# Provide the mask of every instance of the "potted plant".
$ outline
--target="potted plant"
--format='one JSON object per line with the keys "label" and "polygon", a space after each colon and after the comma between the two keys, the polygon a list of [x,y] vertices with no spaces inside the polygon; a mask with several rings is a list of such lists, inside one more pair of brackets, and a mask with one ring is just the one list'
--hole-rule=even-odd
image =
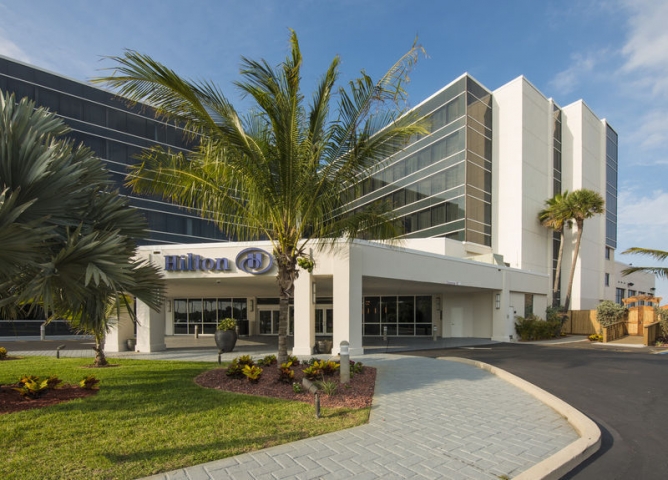
{"label": "potted plant", "polygon": [[232,352],[236,343],[237,337],[235,329],[236,327],[236,321],[231,318],[224,318],[219,322],[215,336],[215,342],[220,352]]}

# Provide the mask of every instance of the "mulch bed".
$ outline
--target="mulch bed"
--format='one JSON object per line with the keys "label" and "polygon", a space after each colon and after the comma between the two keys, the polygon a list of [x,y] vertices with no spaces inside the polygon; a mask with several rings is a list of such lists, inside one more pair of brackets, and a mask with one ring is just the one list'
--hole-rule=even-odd
{"label": "mulch bed", "polygon": [[[314,404],[314,395],[307,392],[298,393],[294,392],[292,384],[279,381],[279,371],[276,365],[262,367],[263,371],[258,383],[250,383],[246,377],[240,378],[227,377],[225,368],[214,369],[203,373],[196,377],[195,382],[203,387],[212,388],[237,393],[285,399]],[[346,385],[339,384],[339,372],[324,379],[330,381],[335,381],[338,385],[336,393],[332,395],[320,394],[320,403],[322,407],[335,408],[347,408],[356,409],[370,407],[372,402],[375,384],[376,369],[371,367],[364,367],[363,372],[352,375],[350,383]],[[293,367],[295,374],[293,381],[301,384],[303,376],[303,365],[298,365]]]}
{"label": "mulch bed", "polygon": [[12,413],[27,410],[44,407],[80,398],[84,398],[96,394],[98,390],[83,389],[75,385],[66,385],[53,389],[47,391],[39,397],[35,399],[29,399],[25,398],[18,392],[12,389],[19,386],[17,385],[0,385],[0,414]]}

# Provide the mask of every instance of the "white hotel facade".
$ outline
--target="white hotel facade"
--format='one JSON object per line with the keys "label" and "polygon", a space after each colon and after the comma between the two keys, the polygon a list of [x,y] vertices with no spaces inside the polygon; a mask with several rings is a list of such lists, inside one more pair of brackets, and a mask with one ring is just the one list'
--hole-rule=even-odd
{"label": "white hotel facade", "polygon": [[[552,303],[552,282],[559,243],[558,237],[538,223],[538,214],[547,199],[560,192],[586,188],[599,192],[606,200],[606,213],[586,221],[574,282],[571,309],[594,309],[601,300],[618,300],[630,293],[651,293],[655,277],[647,275],[622,277],[613,256],[617,245],[617,134],[606,121],[598,118],[582,100],[561,108],[522,76],[491,92],[466,73],[416,107],[431,118],[431,133],[415,141],[376,170],[362,183],[362,194],[349,204],[352,209],[380,200],[390,200],[406,227],[401,242],[393,246],[367,241],[342,242],[333,250],[311,251],[316,264],[312,273],[300,269],[292,307],[290,334],[294,336],[293,355],[311,355],[316,337],[331,336],[336,355],[340,341],[349,340],[351,354],[363,354],[365,336],[479,337],[502,341],[513,341],[515,316],[533,313],[544,318],[546,307]],[[228,243],[142,246],[139,254],[165,269],[168,296],[160,313],[138,305],[137,350],[145,352],[165,349],[165,336],[214,332],[217,319],[231,316],[242,322],[242,329],[253,335],[276,335],[278,319],[278,290],[269,242]],[[574,234],[566,235],[561,290],[566,291]],[[121,325],[106,343],[111,352],[132,334],[132,325]]]}

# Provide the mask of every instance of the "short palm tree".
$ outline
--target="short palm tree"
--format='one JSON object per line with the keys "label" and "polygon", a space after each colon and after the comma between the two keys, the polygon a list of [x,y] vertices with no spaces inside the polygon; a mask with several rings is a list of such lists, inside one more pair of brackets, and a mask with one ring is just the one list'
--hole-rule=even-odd
{"label": "short palm tree", "polygon": [[[653,249],[648,249],[637,247],[632,247],[621,253],[624,254],[634,254],[648,256],[658,261],[664,261],[668,256],[668,251],[665,251]],[[622,273],[625,276],[635,272],[641,272],[654,274],[661,278],[668,278],[668,267],[640,267],[632,266],[623,270]]]}
{"label": "short palm tree", "polygon": [[565,311],[569,309],[576,264],[578,259],[584,223],[585,220],[594,216],[604,213],[604,207],[605,201],[599,193],[588,189],[580,189],[570,193],[566,202],[567,214],[575,223],[577,227],[577,236],[572,261],[567,293],[564,304]]}
{"label": "short palm tree", "polygon": [[[155,147],[143,154],[143,162],[131,170],[128,180],[135,192],[159,195],[185,207],[197,209],[203,217],[211,219],[231,238],[239,240],[268,239],[272,244],[277,266],[280,304],[278,358],[279,364],[287,359],[288,304],[298,275],[297,259],[303,257],[307,244],[321,246],[343,236],[352,239],[364,232],[368,238],[384,239],[396,236],[399,232],[385,204],[352,213],[344,212],[343,191],[356,188],[361,176],[403,147],[411,136],[426,133],[426,128],[411,115],[399,116],[398,104],[405,99],[403,84],[421,49],[415,46],[375,84],[367,74],[349,83],[348,88],[336,88],[339,60],[336,56],[320,80],[307,104],[300,87],[302,58],[296,33],[290,33],[291,53],[276,69],[265,62],[242,58],[241,79],[235,85],[255,105],[246,115],[240,115],[219,88],[210,83],[189,81],[147,56],[131,51],[113,59],[117,64],[113,75],[96,80],[117,89],[120,94],[133,101],[149,103],[162,117],[181,123],[191,134],[193,149],[189,154],[178,154]],[[337,94],[336,109],[331,111]]]}
{"label": "short palm tree", "polygon": [[560,194],[557,194],[545,202],[545,209],[541,210],[538,215],[540,223],[545,227],[560,234],[560,242],[554,279],[553,288],[553,307],[558,307],[559,299],[559,291],[563,254],[565,239],[565,227],[570,225],[569,213],[567,207],[567,202],[569,193],[566,191]]}
{"label": "short palm tree", "polygon": [[23,305],[41,305],[50,318],[69,318],[75,327],[96,335],[97,364],[106,364],[102,350],[104,335],[108,327],[102,313],[127,292],[140,298],[158,310],[164,285],[158,268],[135,259],[135,239],[145,237],[147,232],[144,220],[113,187],[113,183],[99,159],[83,146],[75,146],[61,137],[69,130],[58,117],[24,99],[17,103],[13,95],[0,95],[0,245],[0,308],[5,319]]}

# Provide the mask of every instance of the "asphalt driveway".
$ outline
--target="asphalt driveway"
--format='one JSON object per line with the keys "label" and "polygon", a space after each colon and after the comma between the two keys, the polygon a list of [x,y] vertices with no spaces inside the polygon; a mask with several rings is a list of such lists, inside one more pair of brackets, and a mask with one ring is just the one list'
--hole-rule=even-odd
{"label": "asphalt driveway", "polygon": [[602,447],[597,453],[564,478],[581,480],[620,479],[668,479],[668,355],[651,354],[651,350],[619,347],[589,346],[587,342],[571,344],[552,345],[500,344],[470,349],[453,349],[416,351],[409,354],[432,357],[449,356],[464,357],[485,362],[510,372],[559,397],[588,416],[597,423],[602,433]]}

